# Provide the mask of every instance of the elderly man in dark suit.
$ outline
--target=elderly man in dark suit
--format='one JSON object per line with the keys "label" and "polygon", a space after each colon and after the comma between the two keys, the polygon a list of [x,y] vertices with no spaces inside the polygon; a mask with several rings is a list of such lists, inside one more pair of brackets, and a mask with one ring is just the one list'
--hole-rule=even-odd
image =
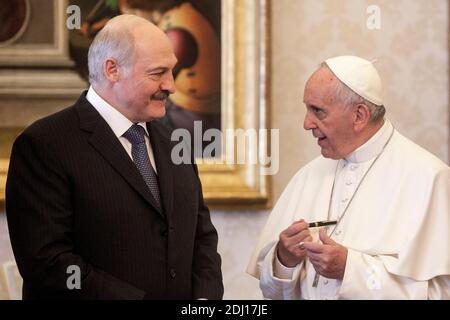
{"label": "elderly man in dark suit", "polygon": [[[112,19],[96,37],[89,50],[89,67],[91,87],[83,93],[74,105],[60,112],[38,121],[25,130],[14,143],[7,182],[6,197],[6,208],[11,240],[18,267],[24,280],[23,298],[105,299],[221,299],[223,294],[221,260],[217,250],[217,233],[211,222],[208,208],[204,204],[201,186],[196,166],[192,164],[175,165],[170,158],[172,144],[168,130],[153,120],[164,116],[166,97],[175,90],[172,71],[177,62],[169,41],[162,31],[144,19],[129,15],[122,15]],[[75,275],[78,269],[80,278],[79,286],[70,286],[69,278]]]}

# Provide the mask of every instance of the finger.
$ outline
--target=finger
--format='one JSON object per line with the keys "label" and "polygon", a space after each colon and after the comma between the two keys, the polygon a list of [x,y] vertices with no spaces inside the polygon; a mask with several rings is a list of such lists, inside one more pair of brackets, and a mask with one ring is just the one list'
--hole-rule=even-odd
{"label": "finger", "polygon": [[304,242],[308,242],[312,241],[312,237],[309,234],[309,232],[310,231],[306,230],[301,233],[301,234],[291,238],[287,239],[285,243],[286,243],[286,247],[293,251],[298,248],[302,251],[306,250],[305,249],[303,245]]}
{"label": "finger", "polygon": [[323,269],[320,262],[318,261],[313,260],[309,259],[310,262],[317,273],[321,274]]}
{"label": "finger", "polygon": [[311,236],[309,234],[308,236],[302,239],[298,244],[300,247],[300,244],[303,248],[304,246],[302,245],[306,242],[312,242],[313,240]]}
{"label": "finger", "polygon": [[315,253],[323,253],[324,249],[324,245],[318,243],[310,242],[304,242],[304,246],[307,251]]}
{"label": "finger", "polygon": [[303,219],[302,221],[294,222],[293,224],[283,231],[284,234],[289,237],[293,236],[303,231],[304,230],[308,230],[308,225]]}
{"label": "finger", "polygon": [[322,267],[321,262],[317,260],[309,259],[309,261],[313,266],[316,270],[316,272],[318,268],[321,269],[322,269]]}
{"label": "finger", "polygon": [[313,261],[318,262],[322,262],[322,254],[318,253],[310,252],[312,251],[307,251],[307,255],[310,260]]}
{"label": "finger", "polygon": [[323,260],[321,256],[316,254],[307,254],[308,259],[312,264],[316,266],[321,266],[319,267],[323,268],[324,264]]}
{"label": "finger", "polygon": [[311,236],[308,236],[306,237],[299,242],[298,245],[302,250],[306,250],[304,246],[304,243],[307,242],[312,242],[312,240],[313,240]]}
{"label": "finger", "polygon": [[292,252],[299,251],[297,250],[303,251],[306,249],[301,245],[300,244],[306,241],[312,241],[312,237],[309,235],[309,231],[305,230],[299,235],[289,238],[284,235],[280,235],[279,246],[280,246],[284,249],[289,251]]}
{"label": "finger", "polygon": [[309,237],[311,237],[310,232],[308,229],[306,229],[295,235],[290,238],[289,241],[293,241],[292,242],[297,244],[300,242],[304,242]]}
{"label": "finger", "polygon": [[326,228],[321,228],[319,231],[319,237],[323,244],[331,245],[335,245],[336,244],[334,240],[333,240],[328,236],[326,232]]}

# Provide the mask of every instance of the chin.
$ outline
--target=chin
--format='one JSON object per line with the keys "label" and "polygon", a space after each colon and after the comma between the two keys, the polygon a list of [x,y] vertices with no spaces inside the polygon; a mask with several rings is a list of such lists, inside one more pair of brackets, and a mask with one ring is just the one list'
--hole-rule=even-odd
{"label": "chin", "polygon": [[165,104],[163,103],[159,103],[157,104],[150,104],[148,107],[149,111],[149,117],[153,118],[151,119],[156,119],[164,117],[166,115],[166,111]]}
{"label": "chin", "polygon": [[335,160],[341,159],[342,158],[337,155],[326,151],[328,150],[321,150],[322,157],[327,158]]}
{"label": "chin", "polygon": [[157,119],[162,118],[166,115],[166,111],[164,108],[163,110],[156,112],[152,112],[150,115],[150,117],[153,119]]}

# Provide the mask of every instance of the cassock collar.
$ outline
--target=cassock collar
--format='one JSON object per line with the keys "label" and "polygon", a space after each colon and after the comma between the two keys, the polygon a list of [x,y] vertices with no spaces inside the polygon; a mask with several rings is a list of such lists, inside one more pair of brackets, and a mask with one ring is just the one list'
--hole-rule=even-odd
{"label": "cassock collar", "polygon": [[345,158],[346,162],[357,163],[364,162],[372,159],[376,157],[383,149],[390,137],[393,129],[393,127],[389,120],[385,119],[383,125],[369,140],[346,157]]}

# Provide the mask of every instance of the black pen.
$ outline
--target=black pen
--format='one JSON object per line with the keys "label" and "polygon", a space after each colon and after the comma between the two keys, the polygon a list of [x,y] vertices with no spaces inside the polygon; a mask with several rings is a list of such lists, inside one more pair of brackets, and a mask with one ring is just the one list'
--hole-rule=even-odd
{"label": "black pen", "polygon": [[308,224],[309,228],[320,227],[325,226],[338,224],[336,220],[329,220],[331,221],[326,221],[312,222]]}

